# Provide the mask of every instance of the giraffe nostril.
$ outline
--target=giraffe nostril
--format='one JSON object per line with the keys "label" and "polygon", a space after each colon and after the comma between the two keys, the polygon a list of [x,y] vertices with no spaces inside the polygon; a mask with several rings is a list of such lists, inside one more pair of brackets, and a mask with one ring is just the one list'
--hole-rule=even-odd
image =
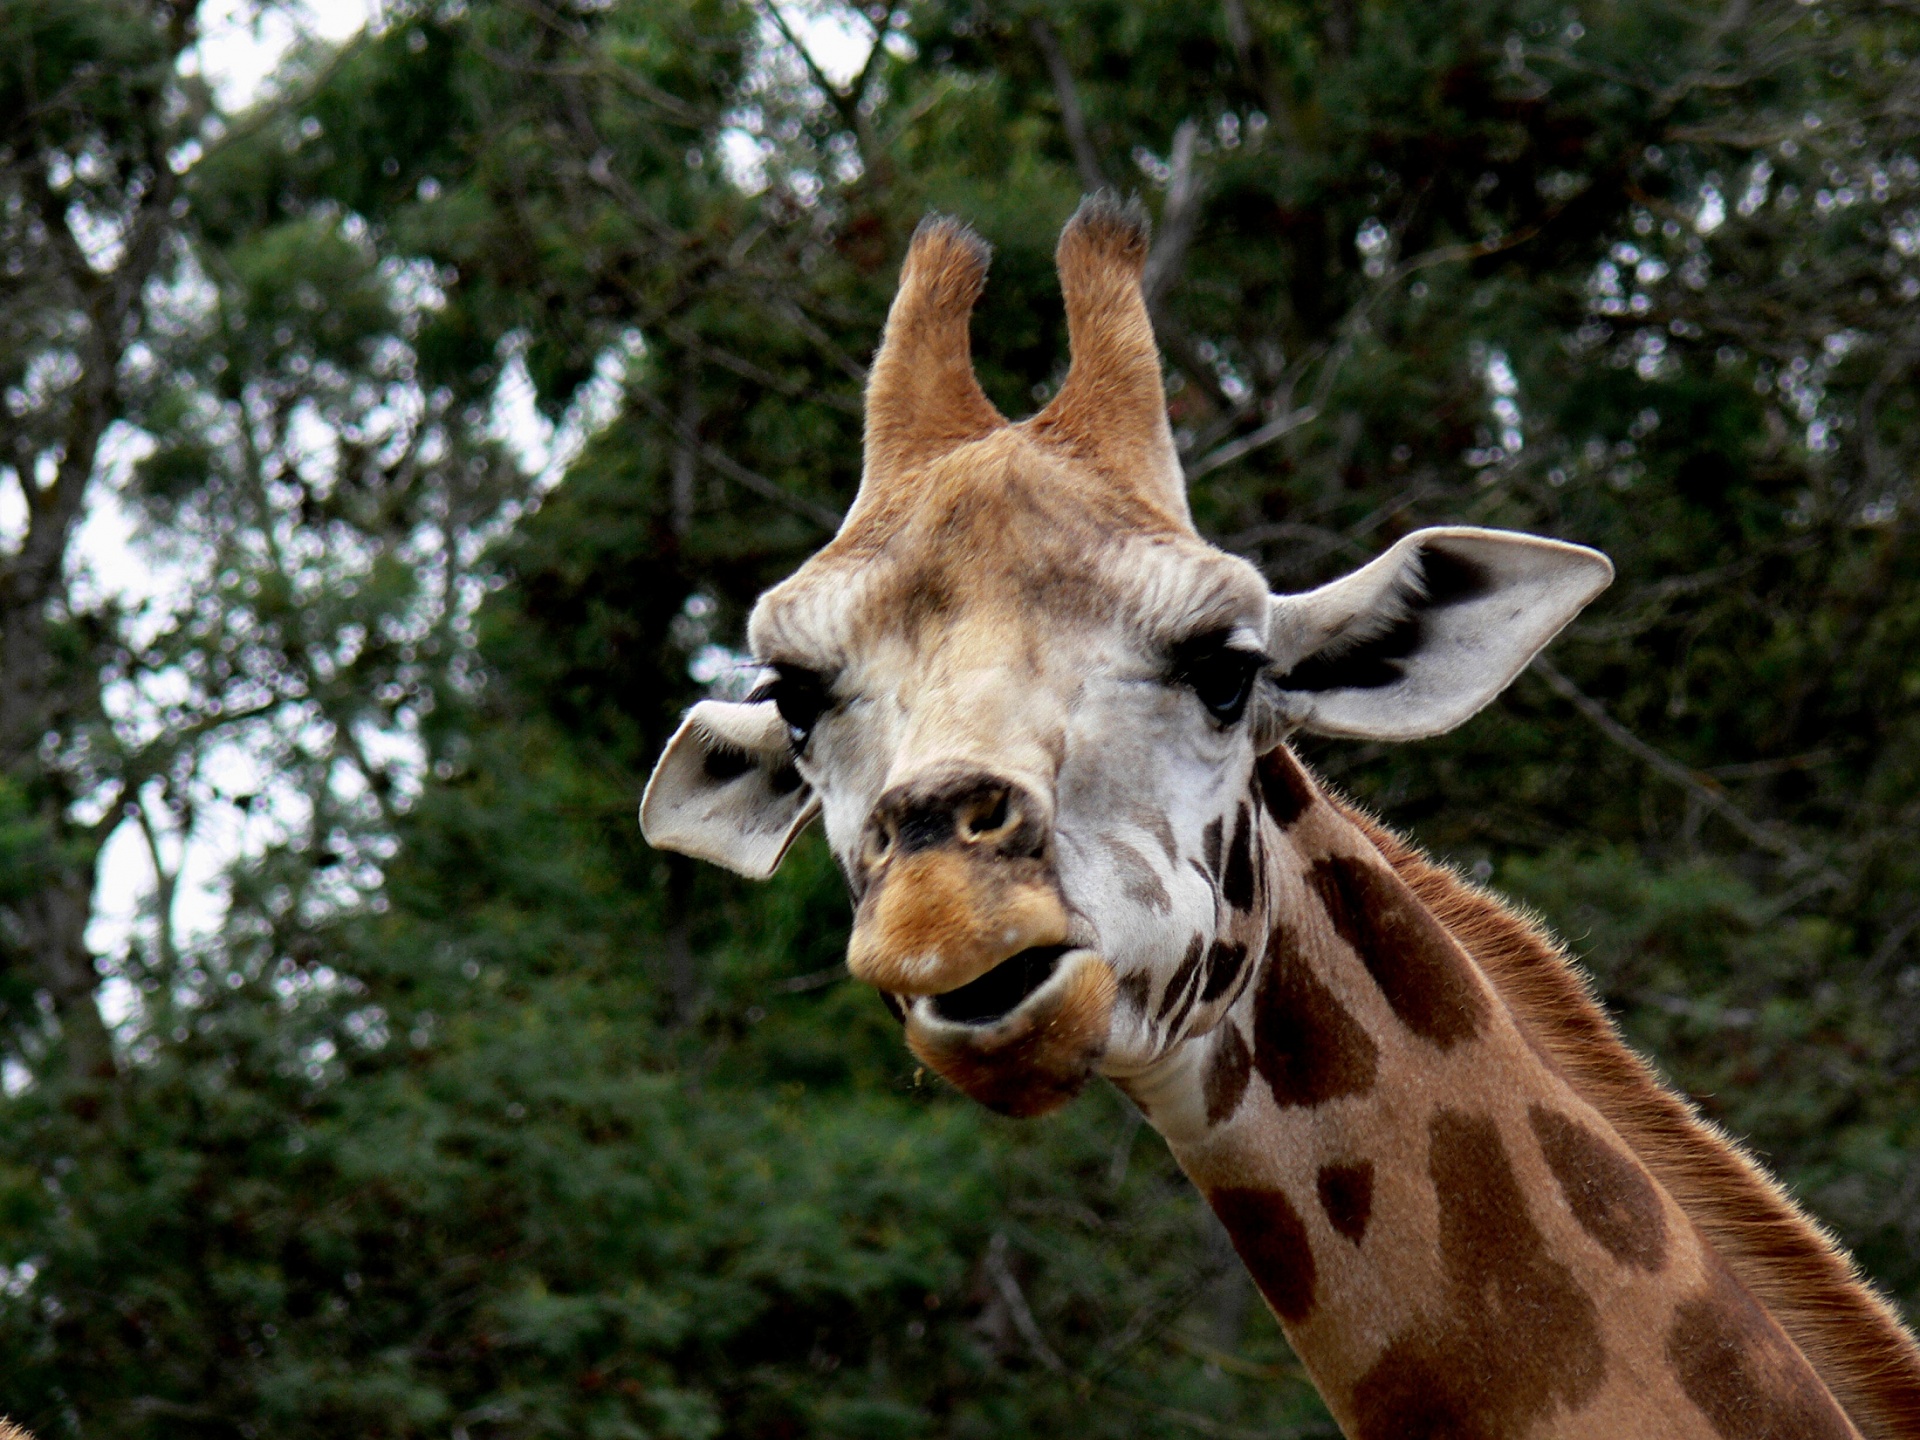
{"label": "giraffe nostril", "polygon": [[976,852],[996,852],[1006,859],[1038,854],[1045,840],[1035,816],[1044,810],[1038,798],[1021,786],[1001,778],[975,773],[939,775],[893,786],[876,801],[868,823],[885,829],[887,845],[877,847],[872,830],[863,841],[863,851],[870,856],[885,853],[892,864],[923,851],[944,846],[960,846]]}
{"label": "giraffe nostril", "polygon": [[1011,806],[1009,793],[1002,788],[983,805],[975,810],[966,821],[965,832],[969,840],[982,840],[996,835],[1005,830],[1009,823]]}

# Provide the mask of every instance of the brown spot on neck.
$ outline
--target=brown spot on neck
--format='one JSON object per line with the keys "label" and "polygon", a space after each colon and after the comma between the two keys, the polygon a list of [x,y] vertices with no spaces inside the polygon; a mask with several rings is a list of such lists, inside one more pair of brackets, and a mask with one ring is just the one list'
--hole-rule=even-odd
{"label": "brown spot on neck", "polygon": [[1255,892],[1255,877],[1252,859],[1253,823],[1251,807],[1243,803],[1237,812],[1232,840],[1227,853],[1224,872],[1221,879],[1221,895],[1234,909],[1244,912],[1252,909]]}
{"label": "brown spot on neck", "polygon": [[1218,1026],[1203,1086],[1203,1094],[1208,1125],[1218,1125],[1230,1119],[1239,1107],[1249,1081],[1251,1056],[1236,1024],[1229,1020]]}
{"label": "brown spot on neck", "polygon": [[1342,938],[1351,946],[1374,979],[1397,1017],[1413,1032],[1445,1049],[1476,1035],[1487,1011],[1486,1001],[1459,946],[1434,917],[1392,873],[1379,865],[1335,854],[1314,862],[1308,880]]}
{"label": "brown spot on neck", "polygon": [[1686,1393],[1723,1440],[1857,1440],[1857,1433],[1807,1362],[1746,1288],[1710,1253],[1712,1269],[1704,1292],[1678,1306],[1666,1340],[1666,1355]]}
{"label": "brown spot on neck", "polygon": [[1254,1062],[1280,1106],[1312,1107],[1340,1097],[1362,1094],[1373,1088],[1379,1053],[1372,1039],[1312,970],[1282,922],[1276,923],[1254,1000]]}
{"label": "brown spot on neck", "polygon": [[1181,962],[1168,982],[1155,1018],[1157,1024],[1166,1022],[1176,1003],[1192,981],[1204,953],[1206,939],[1197,933],[1191,939]]}
{"label": "brown spot on neck", "polygon": [[1529,1120],[1543,1153],[1576,1220],[1616,1261],[1652,1272],[1663,1267],[1667,1253],[1667,1226],[1659,1195],[1641,1167],[1595,1132],[1570,1117],[1536,1103],[1528,1108]]}
{"label": "brown spot on neck", "polygon": [[1329,1222],[1338,1234],[1358,1245],[1364,1237],[1370,1217],[1373,1192],[1374,1172],[1371,1162],[1357,1162],[1322,1166],[1317,1178],[1317,1194]]}
{"label": "brown spot on neck", "polygon": [[1222,865],[1224,818],[1217,817],[1208,823],[1203,832],[1202,843],[1205,869],[1211,880],[1218,881]]}
{"label": "brown spot on neck", "polygon": [[1217,940],[1210,947],[1207,954],[1207,974],[1201,997],[1203,1002],[1211,1003],[1225,993],[1239,976],[1247,954],[1247,947],[1241,943]]}
{"label": "brown spot on neck", "polygon": [[1438,1201],[1440,1257],[1448,1285],[1444,1312],[1423,1318],[1393,1340],[1352,1391],[1356,1440],[1406,1440],[1410,1437],[1474,1437],[1478,1440],[1525,1440],[1556,1406],[1577,1411],[1597,1394],[1606,1370],[1595,1305],[1564,1264],[1553,1257],[1531,1217],[1497,1126],[1491,1119],[1442,1110],[1430,1124],[1429,1169]]}
{"label": "brown spot on neck", "polygon": [[1920,1348],[1892,1306],[1860,1279],[1847,1256],[1752,1161],[1696,1116],[1686,1102],[1659,1083],[1646,1063],[1629,1050],[1590,992],[1586,978],[1550,936],[1447,868],[1434,864],[1411,843],[1358,809],[1330,797],[1330,808],[1359,830],[1467,949],[1538,1051],[1550,1055],[1575,1091],[1596,1108],[1774,1317],[1864,1434],[1876,1440],[1920,1440]]}
{"label": "brown spot on neck", "polygon": [[1291,827],[1313,804],[1318,796],[1313,783],[1285,745],[1281,745],[1261,756],[1257,764],[1256,774],[1265,805],[1275,824],[1284,830]]}
{"label": "brown spot on neck", "polygon": [[1227,1230],[1235,1248],[1274,1312],[1285,1322],[1304,1322],[1314,1309],[1316,1269],[1304,1222],[1285,1194],[1277,1190],[1234,1187],[1209,1192],[1208,1201]]}

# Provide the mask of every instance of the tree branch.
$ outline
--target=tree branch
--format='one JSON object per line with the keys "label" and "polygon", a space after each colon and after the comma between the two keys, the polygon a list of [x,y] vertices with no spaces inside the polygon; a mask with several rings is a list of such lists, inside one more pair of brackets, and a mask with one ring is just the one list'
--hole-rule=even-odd
{"label": "tree branch", "polygon": [[178,870],[169,871],[162,853],[159,836],[142,799],[136,794],[126,808],[133,816],[146,841],[156,878],[155,902],[157,935],[162,964],[169,976],[178,970],[178,951],[174,927],[174,909],[177,890]]}
{"label": "tree branch", "polygon": [[1030,23],[1030,32],[1048,70],[1083,190],[1090,194],[1107,188],[1107,182],[1089,134],[1071,70],[1054,31],[1046,20],[1036,16]]}
{"label": "tree branch", "polygon": [[1165,293],[1184,268],[1187,251],[1196,232],[1203,187],[1195,162],[1200,125],[1190,117],[1175,127],[1170,154],[1170,177],[1160,223],[1142,277],[1142,292],[1150,311],[1157,313]]}
{"label": "tree branch", "polygon": [[1679,787],[1704,808],[1719,816],[1754,846],[1783,859],[1791,870],[1810,870],[1829,888],[1844,889],[1847,881],[1834,870],[1786,836],[1759,823],[1731,802],[1711,777],[1701,774],[1653,747],[1612,717],[1599,702],[1588,696],[1542,654],[1533,660],[1532,669],[1555,694],[1566,700],[1606,738]]}
{"label": "tree branch", "polygon": [[1400,283],[1418,272],[1441,265],[1483,258],[1518,246],[1534,238],[1554,217],[1550,215],[1517,231],[1476,242],[1439,247],[1397,264],[1351,307],[1339,324],[1334,342],[1325,350],[1311,400],[1304,406],[1285,410],[1249,434],[1222,446],[1185,469],[1188,484],[1321,418],[1337,377],[1357,338],[1367,330],[1373,308]]}
{"label": "tree branch", "polygon": [[991,1238],[983,1264],[987,1276],[1008,1312],[1016,1328],[1036,1358],[1050,1371],[1064,1374],[1068,1367],[1045,1339],[1020,1286],[1008,1263],[1009,1241],[1004,1231],[996,1231]]}
{"label": "tree branch", "polygon": [[790,27],[775,0],[763,0],[762,7],[791,48],[796,52],[817,88],[849,129],[857,129],[856,98],[836,86],[820,67],[808,49]]}
{"label": "tree branch", "polygon": [[681,417],[643,387],[635,386],[628,393],[645,409],[672,432],[694,454],[717,471],[750,492],[774,502],[813,522],[829,532],[837,531],[843,517],[839,512],[801,496],[794,495],[775,482],[747,468],[716,447],[705,442],[683,425]]}

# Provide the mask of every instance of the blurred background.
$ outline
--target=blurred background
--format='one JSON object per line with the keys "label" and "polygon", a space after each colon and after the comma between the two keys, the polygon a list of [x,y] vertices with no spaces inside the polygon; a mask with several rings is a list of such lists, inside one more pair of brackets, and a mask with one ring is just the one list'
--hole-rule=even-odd
{"label": "blurred background", "polygon": [[918,1074],[876,996],[842,978],[847,902],[817,837],[761,888],[644,848],[633,815],[649,765],[684,705],[739,689],[745,607],[828,536],[857,484],[861,383],[909,233],[930,207],[967,217],[998,247],[974,342],[987,392],[1013,415],[1043,404],[1067,361],[1053,238],[1084,190],[1139,191],[1157,220],[1148,282],[1198,523],[1286,590],[1318,584],[1423,523],[1511,525],[1604,547],[1620,580],[1497,705],[1453,737],[1400,748],[1314,743],[1322,773],[1565,935],[1627,1031],[1707,1113],[1750,1142],[1911,1313],[1920,1302],[1920,393],[1920,13],[1873,0],[520,0],[0,0],[0,1407],[50,1437],[1307,1437],[1333,1433],[1276,1328],[1156,1138],[1104,1088],[1044,1123],[1001,1122]]}

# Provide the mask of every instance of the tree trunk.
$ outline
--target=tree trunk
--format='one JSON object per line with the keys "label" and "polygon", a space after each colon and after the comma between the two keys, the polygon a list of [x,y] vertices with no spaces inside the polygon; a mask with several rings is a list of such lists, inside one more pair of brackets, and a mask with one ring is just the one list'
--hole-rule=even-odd
{"label": "tree trunk", "polygon": [[62,865],[40,891],[14,908],[14,914],[60,1025],[69,1081],[84,1090],[113,1079],[117,1072],[110,1036],[98,1006],[97,986],[100,978],[85,940],[95,876],[94,865]]}

